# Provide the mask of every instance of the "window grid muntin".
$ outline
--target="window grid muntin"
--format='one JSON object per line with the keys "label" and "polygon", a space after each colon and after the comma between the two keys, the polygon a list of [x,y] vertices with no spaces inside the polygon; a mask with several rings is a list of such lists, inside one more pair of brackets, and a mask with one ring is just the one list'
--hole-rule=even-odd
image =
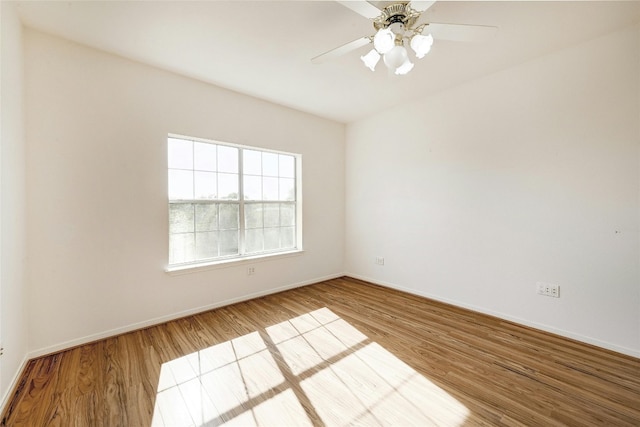
{"label": "window grid muntin", "polygon": [[[170,220],[172,207],[180,205],[188,206],[192,205],[192,229],[188,231],[177,232],[168,234],[171,237],[180,235],[184,236],[193,235],[193,260],[187,261],[170,263],[170,265],[179,265],[204,262],[214,260],[220,260],[230,258],[234,258],[240,256],[240,238],[241,228],[239,215],[237,216],[238,222],[236,227],[227,227],[222,222],[222,218],[221,209],[223,205],[236,206],[240,203],[236,201],[181,200],[179,201],[170,201],[169,205],[170,211]],[[216,212],[216,226],[208,230],[198,229],[198,218],[197,214],[198,206],[207,206],[214,205],[217,207]],[[198,239],[203,237],[204,233],[213,233],[217,234],[216,247],[217,256],[207,257],[197,257],[198,245]],[[238,247],[238,251],[232,254],[220,255],[225,247],[222,246],[223,240],[223,235],[229,234],[234,231],[237,236]],[[170,257],[171,255],[171,246],[170,248]]]}
{"label": "window grid muntin", "polygon": [[[193,172],[193,199],[169,199],[169,205],[186,204],[193,204],[193,231],[187,232],[169,233],[169,237],[176,235],[185,235],[190,234],[194,236],[193,253],[193,259],[188,261],[170,263],[171,266],[198,264],[210,261],[221,261],[229,259],[242,259],[242,257],[287,252],[298,248],[298,203],[297,197],[298,187],[298,155],[287,153],[254,148],[190,138],[169,136],[169,139],[174,139],[191,142],[192,164],[194,169],[174,168],[168,170],[183,170]],[[220,219],[220,206],[218,206],[218,228],[215,232],[237,230],[238,253],[228,255],[219,255],[221,240],[217,241],[218,256],[206,258],[196,258],[198,233],[206,233],[197,230],[196,205],[212,205],[230,204],[238,206],[238,229],[219,229]],[[274,227],[262,227],[263,233],[265,229],[279,231],[278,248],[264,250],[264,244],[262,251],[248,252],[246,246],[246,233],[247,235],[245,204],[268,204],[289,205],[293,206],[292,225],[282,225],[279,216],[279,225]],[[218,147],[228,147],[237,149],[237,174],[238,190],[237,199],[196,199],[195,184],[195,172],[210,172],[221,173],[219,164]],[[278,175],[261,175],[249,174],[246,176],[274,177],[278,178],[278,200],[244,200],[244,177],[243,170],[245,150],[254,151],[260,153],[262,159],[265,153],[277,156],[278,164]],[[196,143],[212,145],[216,147],[216,172],[208,169],[196,169]],[[293,179],[292,200],[280,200],[280,182],[282,178]],[[290,158],[293,165],[292,178],[280,175],[282,157]],[[283,246],[283,228],[292,229],[291,246]],[[218,187],[215,195],[219,197]],[[265,172],[261,163],[261,172]],[[170,258],[172,248],[170,242]],[[262,195],[264,199],[264,190]]]}
{"label": "window grid muntin", "polygon": [[[261,213],[262,217],[262,226],[248,226],[247,222],[249,218],[246,214],[244,217],[244,234],[246,238],[248,230],[263,230],[263,240],[265,231],[266,230],[278,230],[279,234],[278,241],[278,249],[264,249],[264,239],[263,242],[263,250],[259,251],[251,251],[247,250],[246,253],[253,255],[268,253],[275,251],[292,250],[296,248],[297,236],[297,228],[296,224],[297,210],[297,201],[245,201],[244,204],[246,213],[246,206],[249,205],[269,205],[278,206],[278,225],[267,225],[264,218],[266,209],[263,209]],[[292,225],[283,224],[282,212],[282,206],[284,205],[293,206]],[[293,228],[292,246],[283,246],[283,230]]]}

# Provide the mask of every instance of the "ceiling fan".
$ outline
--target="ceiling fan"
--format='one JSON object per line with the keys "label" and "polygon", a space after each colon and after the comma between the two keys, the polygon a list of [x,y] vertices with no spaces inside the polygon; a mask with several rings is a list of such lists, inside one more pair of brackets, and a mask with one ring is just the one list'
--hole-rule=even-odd
{"label": "ceiling fan", "polygon": [[427,22],[424,14],[436,1],[409,1],[375,2],[383,5],[380,9],[370,2],[364,0],[336,1],[340,4],[373,21],[373,25],[376,32],[371,36],[365,36],[328,51],[311,59],[313,63],[321,63],[347,53],[371,43],[374,45],[373,49],[360,58],[366,66],[373,71],[381,58],[389,70],[397,75],[407,74],[414,66],[409,57],[407,46],[411,48],[418,59],[424,57],[430,50],[434,39],[457,41],[484,41],[494,35],[498,28],[494,26]]}

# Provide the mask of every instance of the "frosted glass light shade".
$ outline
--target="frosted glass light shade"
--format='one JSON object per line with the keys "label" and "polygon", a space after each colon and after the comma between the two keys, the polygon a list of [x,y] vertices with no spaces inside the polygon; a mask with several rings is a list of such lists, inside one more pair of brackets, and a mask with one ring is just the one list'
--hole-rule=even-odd
{"label": "frosted glass light shade", "polygon": [[380,55],[375,49],[373,49],[365,55],[360,57],[362,58],[361,59],[366,67],[367,67],[372,71],[374,71],[376,65],[379,61],[381,56]]}
{"label": "frosted glass light shade", "polygon": [[397,75],[404,75],[411,71],[414,66],[414,64],[407,58],[403,64],[400,67],[396,68],[395,73]]}
{"label": "frosted glass light shade", "polygon": [[430,50],[433,43],[433,38],[430,34],[426,36],[420,34],[416,34],[411,38],[410,45],[413,50],[415,51],[416,57],[420,59],[424,57]]}
{"label": "frosted glass light shade", "polygon": [[391,50],[395,45],[395,34],[388,28],[382,28],[376,33],[373,40],[375,49],[377,50],[379,54],[385,54]]}
{"label": "frosted glass light shade", "polygon": [[384,62],[386,66],[390,69],[394,71],[404,64],[408,59],[407,50],[402,46],[395,46],[384,55]]}

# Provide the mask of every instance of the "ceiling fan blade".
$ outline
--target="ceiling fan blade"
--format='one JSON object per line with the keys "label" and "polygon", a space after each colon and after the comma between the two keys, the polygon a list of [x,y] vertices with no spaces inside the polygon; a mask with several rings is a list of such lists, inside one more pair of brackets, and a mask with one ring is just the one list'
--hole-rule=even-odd
{"label": "ceiling fan blade", "polygon": [[381,10],[376,7],[367,1],[363,0],[357,0],[343,1],[335,0],[340,4],[350,9],[364,17],[369,19],[373,19],[377,17],[381,14]]}
{"label": "ceiling fan blade", "polygon": [[362,37],[326,52],[311,59],[311,63],[318,64],[330,60],[352,51],[368,44],[371,43],[371,39],[368,37]]}
{"label": "ceiling fan blade", "polygon": [[488,40],[494,36],[498,31],[498,27],[494,26],[458,24],[437,23],[429,23],[423,31],[423,33],[430,33],[436,39],[453,41],[472,42],[483,42]]}
{"label": "ceiling fan blade", "polygon": [[410,2],[411,7],[415,10],[421,12],[423,12],[430,8],[435,2],[435,1],[418,0],[414,0]]}

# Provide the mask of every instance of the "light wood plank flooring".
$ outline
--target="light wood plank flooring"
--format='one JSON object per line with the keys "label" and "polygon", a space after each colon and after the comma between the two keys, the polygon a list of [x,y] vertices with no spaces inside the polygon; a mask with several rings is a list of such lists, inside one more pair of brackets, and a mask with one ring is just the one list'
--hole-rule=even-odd
{"label": "light wood plank flooring", "polygon": [[640,426],[640,360],[469,311],[348,278],[341,278],[241,303],[104,340],[30,361],[2,420],[2,426],[119,426],[310,425],[475,426],[479,425],[536,426]]}

